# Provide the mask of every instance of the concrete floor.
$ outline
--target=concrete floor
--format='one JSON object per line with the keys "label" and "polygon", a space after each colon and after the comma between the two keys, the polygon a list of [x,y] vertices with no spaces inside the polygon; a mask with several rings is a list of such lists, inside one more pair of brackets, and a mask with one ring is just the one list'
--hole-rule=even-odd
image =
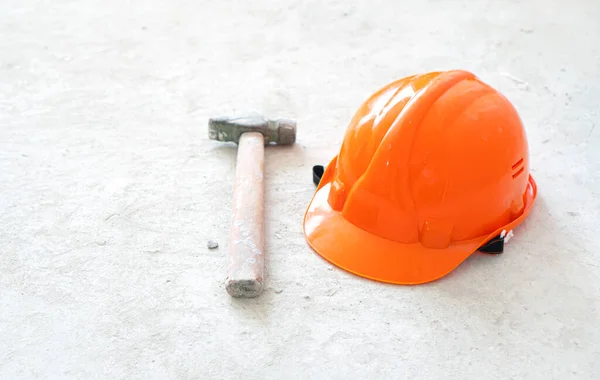
{"label": "concrete floor", "polygon": [[[0,16],[0,378],[5,379],[530,379],[600,379],[600,149],[599,111],[600,89],[600,8],[596,0],[478,1],[158,1],[42,1],[1,0]],[[349,120],[365,97],[389,81],[414,73],[455,67],[470,70],[505,94],[518,109],[526,125],[531,151],[531,169],[541,191],[535,208],[501,256],[474,255],[449,276],[418,288],[386,285],[361,279],[329,265],[306,246],[301,220],[313,192],[311,165],[325,163],[336,153]],[[247,111],[297,118],[299,139],[293,148],[268,148],[266,166],[267,289],[260,299],[232,300],[223,289],[236,148],[206,139],[208,117]],[[208,238],[221,243],[217,251],[205,248]]]}

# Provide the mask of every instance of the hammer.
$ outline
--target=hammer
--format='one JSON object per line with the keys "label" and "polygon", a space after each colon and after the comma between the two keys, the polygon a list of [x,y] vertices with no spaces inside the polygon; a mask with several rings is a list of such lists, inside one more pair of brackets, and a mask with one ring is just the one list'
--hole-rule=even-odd
{"label": "hammer", "polygon": [[214,140],[238,143],[234,190],[229,249],[229,266],[225,283],[225,287],[230,296],[252,298],[261,294],[264,282],[264,181],[263,177],[264,163],[264,147],[268,145],[290,145],[295,143],[296,133],[296,121],[288,119],[267,119],[257,114],[243,117],[221,117],[209,119],[209,138]]}

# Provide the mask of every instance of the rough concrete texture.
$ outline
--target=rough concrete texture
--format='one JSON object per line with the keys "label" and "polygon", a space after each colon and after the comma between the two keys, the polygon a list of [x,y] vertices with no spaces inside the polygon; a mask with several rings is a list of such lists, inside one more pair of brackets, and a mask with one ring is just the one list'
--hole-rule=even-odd
{"label": "rough concrete texture", "polygon": [[[600,134],[598,111],[600,96],[600,8],[596,0],[468,1],[158,1],[0,1],[0,378],[5,379],[476,379],[600,379],[600,220]],[[503,256],[475,255],[444,279],[424,286],[404,287],[375,283],[334,268],[307,248],[300,223],[313,191],[311,165],[326,163],[336,152],[349,119],[366,96],[391,80],[420,71],[467,68],[503,92],[516,106],[526,124],[531,150],[531,166],[541,193],[529,220],[517,231]],[[224,290],[236,147],[207,139],[207,121],[211,117],[248,111],[298,119],[298,136],[296,146],[265,149],[267,286],[260,299],[232,299]],[[222,243],[218,251],[206,248],[208,238]]]}

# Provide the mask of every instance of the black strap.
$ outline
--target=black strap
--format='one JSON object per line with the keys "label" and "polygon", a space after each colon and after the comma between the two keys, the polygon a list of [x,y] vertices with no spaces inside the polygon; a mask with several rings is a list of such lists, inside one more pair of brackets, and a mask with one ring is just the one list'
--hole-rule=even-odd
{"label": "black strap", "polygon": [[320,165],[315,165],[312,170],[313,172],[313,181],[316,186],[318,186],[322,177],[324,173],[324,166]]}
{"label": "black strap", "polygon": [[479,251],[483,253],[495,254],[499,254],[503,253],[505,241],[504,237],[501,237],[501,235],[499,235],[489,240],[486,244],[479,248]]}
{"label": "black strap", "polygon": [[[499,235],[489,240],[486,244],[479,248],[479,251],[483,253],[495,254],[499,254],[503,253],[504,247],[504,237]],[[315,165],[312,169],[313,179],[314,185],[318,186],[324,173],[324,166],[320,165]]]}

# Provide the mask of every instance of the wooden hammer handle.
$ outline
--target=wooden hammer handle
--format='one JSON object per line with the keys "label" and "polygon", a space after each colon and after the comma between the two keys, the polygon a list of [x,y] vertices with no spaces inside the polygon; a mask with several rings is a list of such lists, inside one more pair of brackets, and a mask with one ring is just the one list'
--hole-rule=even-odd
{"label": "wooden hammer handle", "polygon": [[263,172],[264,166],[264,136],[259,132],[245,132],[240,136],[237,157],[234,191],[229,250],[229,265],[226,283],[226,290],[232,297],[256,297],[262,292],[264,280],[264,188]]}

